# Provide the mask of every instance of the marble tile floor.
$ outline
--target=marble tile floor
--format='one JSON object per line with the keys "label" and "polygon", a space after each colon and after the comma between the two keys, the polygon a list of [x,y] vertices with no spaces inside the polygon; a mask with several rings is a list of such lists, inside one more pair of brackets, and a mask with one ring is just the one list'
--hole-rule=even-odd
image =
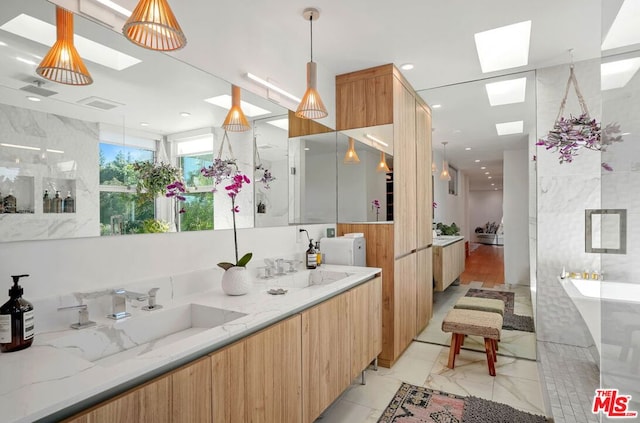
{"label": "marble tile floor", "polygon": [[[463,350],[457,358],[455,370],[447,368],[450,334],[440,333],[444,336],[443,345],[414,341],[391,369],[379,367],[378,371],[368,370],[366,375],[367,385],[360,385],[360,378],[356,379],[344,393],[317,419],[315,423],[369,423],[376,422],[403,382],[419,385],[461,395],[471,395],[507,404],[524,411],[536,414],[545,414],[537,362],[531,359],[503,356],[499,356],[496,365],[497,376],[493,377],[488,374],[485,352]],[[439,330],[442,318],[446,312],[468,288],[481,288],[482,282],[474,282],[463,286],[452,286],[443,293],[434,297],[434,316],[427,328],[422,334],[436,335]],[[531,315],[531,304],[527,305],[528,287],[506,287],[502,285],[494,288],[500,290],[511,290],[516,292],[515,310],[517,314]],[[535,351],[535,335],[533,335],[533,346],[530,350]],[[504,340],[500,345],[501,351],[506,348]]]}

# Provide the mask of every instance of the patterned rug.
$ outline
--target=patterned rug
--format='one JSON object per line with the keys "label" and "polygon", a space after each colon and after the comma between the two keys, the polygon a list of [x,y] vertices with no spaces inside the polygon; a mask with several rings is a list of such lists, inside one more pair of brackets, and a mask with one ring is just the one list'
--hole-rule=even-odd
{"label": "patterned rug", "polygon": [[535,328],[533,318],[529,316],[516,315],[514,312],[515,294],[513,292],[486,290],[470,288],[465,296],[495,299],[503,300],[505,304],[505,311],[503,323],[503,329],[531,332],[535,332]]}
{"label": "patterned rug", "polygon": [[507,405],[474,397],[464,397],[409,384],[403,383],[377,423],[547,423],[547,418],[521,411]]}

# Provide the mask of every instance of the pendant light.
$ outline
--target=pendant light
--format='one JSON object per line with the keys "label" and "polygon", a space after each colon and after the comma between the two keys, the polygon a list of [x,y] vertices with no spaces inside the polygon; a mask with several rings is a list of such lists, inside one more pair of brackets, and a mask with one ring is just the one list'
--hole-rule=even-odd
{"label": "pendant light", "polygon": [[379,172],[383,172],[387,173],[391,171],[386,162],[386,156],[385,154],[382,150],[380,153],[381,157],[380,161],[377,166],[377,171]]}
{"label": "pendant light", "polygon": [[355,149],[355,142],[353,138],[349,137],[349,147],[345,154],[344,159],[344,164],[356,164],[360,162],[360,160]]}
{"label": "pendant light", "polygon": [[314,8],[306,8],[303,13],[303,17],[310,22],[310,32],[311,60],[307,64],[307,89],[297,109],[296,114],[297,117],[307,119],[318,119],[326,117],[328,113],[317,90],[317,67],[315,62],[313,62],[313,37],[312,23],[319,18],[319,11]]}
{"label": "pendant light", "polygon": [[250,126],[241,108],[241,88],[232,84],[232,105],[223,123],[222,128],[230,132],[244,132],[249,130]]}
{"label": "pendant light", "polygon": [[438,170],[435,161],[432,161],[432,166],[431,171],[432,169],[432,174],[436,174]]}
{"label": "pendant light", "polygon": [[123,34],[132,42],[142,47],[153,50],[162,51],[171,51],[180,49],[185,46],[187,41],[183,32],[166,0],[140,0],[138,4],[123,27]]}
{"label": "pendant light", "polygon": [[46,79],[63,84],[79,86],[92,84],[93,80],[77,51],[73,43],[74,36],[73,17],[73,13],[56,5],[56,17],[57,39],[36,70],[36,73]]}
{"label": "pendant light", "polygon": [[443,146],[444,156],[442,167],[442,171],[440,174],[439,178],[442,180],[450,181],[451,180],[451,176],[450,176],[448,167],[448,163],[446,159],[446,146],[449,142],[442,142]]}

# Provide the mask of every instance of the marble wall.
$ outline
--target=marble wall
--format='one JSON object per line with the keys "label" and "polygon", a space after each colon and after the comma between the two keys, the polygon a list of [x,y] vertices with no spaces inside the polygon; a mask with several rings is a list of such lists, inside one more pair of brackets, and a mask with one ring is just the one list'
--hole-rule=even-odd
{"label": "marble wall", "polygon": [[[0,214],[0,240],[4,242],[31,239],[48,239],[95,236],[99,235],[99,215],[98,174],[96,168],[98,161],[98,124],[46,113],[0,104],[0,145],[0,162],[0,191],[4,197],[13,189],[16,197],[19,211],[29,211],[33,213]],[[48,189],[50,198],[59,190],[61,196],[66,197],[68,190],[75,199],[75,213],[43,213],[43,191]]]}

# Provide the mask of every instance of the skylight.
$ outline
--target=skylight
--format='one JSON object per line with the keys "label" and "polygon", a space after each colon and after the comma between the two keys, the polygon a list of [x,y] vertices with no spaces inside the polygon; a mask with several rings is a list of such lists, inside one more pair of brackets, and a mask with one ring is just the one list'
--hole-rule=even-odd
{"label": "skylight", "polygon": [[607,50],[640,43],[640,25],[637,24],[640,22],[640,2],[636,0],[625,0],[619,10],[617,15],[610,28],[601,46],[602,50]]}
{"label": "skylight", "polygon": [[489,100],[491,106],[494,106],[525,102],[526,81],[527,77],[485,84],[486,89]]}
{"label": "skylight", "polygon": [[640,67],[640,57],[611,62],[603,63],[601,65],[601,91],[624,87],[634,76]]}
{"label": "skylight", "polygon": [[[141,62],[141,60],[106,46],[75,34],[74,41],[75,46],[83,60],[89,61],[120,71]],[[50,47],[56,42],[56,27],[50,24],[25,14],[21,14],[0,26],[0,29],[44,45]]]}
{"label": "skylight", "polygon": [[474,37],[482,71],[484,73],[523,66],[528,64],[530,34],[531,30],[531,20],[518,23],[474,34]]}
{"label": "skylight", "polygon": [[519,121],[515,121],[502,123],[497,123],[496,126],[497,133],[499,136],[517,134],[523,133],[523,120]]}
{"label": "skylight", "polygon": [[[241,107],[246,116],[253,117],[267,114],[271,113],[270,111],[259,107],[245,101],[241,101]],[[228,110],[231,108],[232,100],[230,95],[225,94],[203,100],[210,103]]]}

